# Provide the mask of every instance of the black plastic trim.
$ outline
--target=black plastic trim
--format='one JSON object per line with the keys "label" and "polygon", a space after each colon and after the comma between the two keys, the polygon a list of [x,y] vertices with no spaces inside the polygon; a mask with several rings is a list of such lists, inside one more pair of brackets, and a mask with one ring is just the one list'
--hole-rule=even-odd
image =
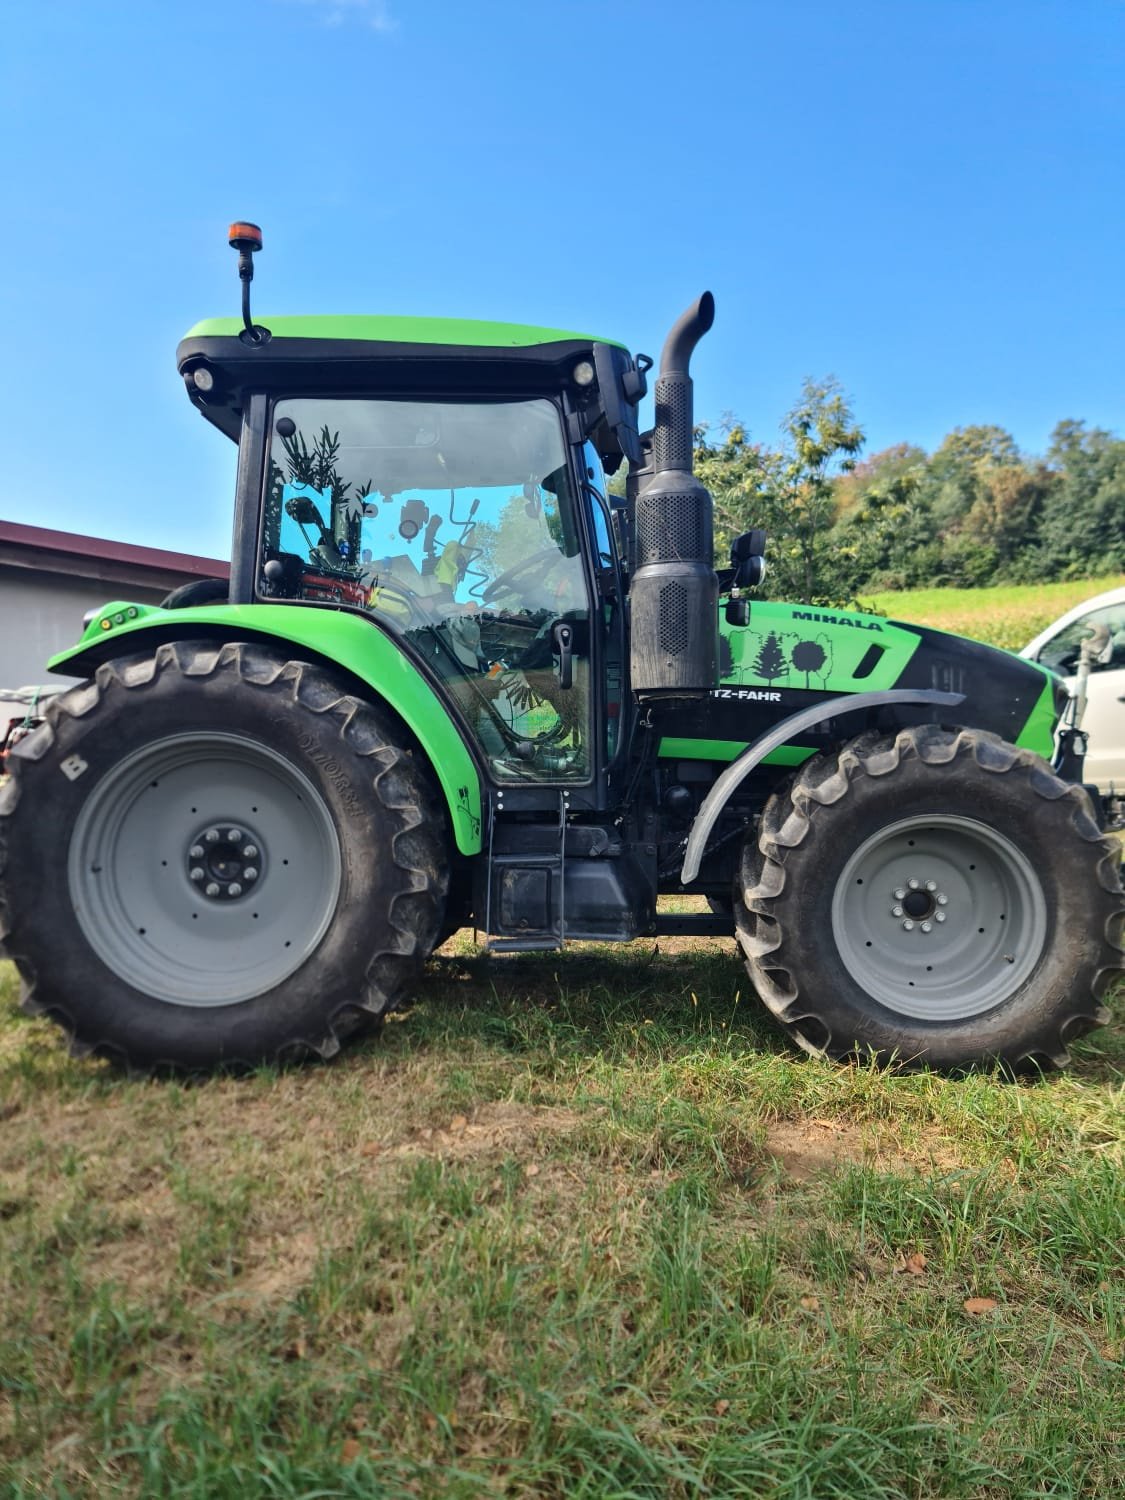
{"label": "black plastic trim", "polygon": [[263,393],[252,394],[244,408],[236,479],[229,598],[232,604],[247,604],[254,601],[258,572],[258,552],[264,491],[264,478],[268,448],[268,401]]}

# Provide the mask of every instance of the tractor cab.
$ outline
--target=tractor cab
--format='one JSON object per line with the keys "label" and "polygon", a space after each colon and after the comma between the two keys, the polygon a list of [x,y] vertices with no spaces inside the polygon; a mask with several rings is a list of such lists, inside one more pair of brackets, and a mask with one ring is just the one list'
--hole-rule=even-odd
{"label": "tractor cab", "polygon": [[238,527],[232,564],[231,603],[297,603],[362,614],[393,640],[443,695],[489,781],[514,786],[565,786],[591,805],[601,802],[602,773],[618,754],[625,696],[623,585],[605,472],[640,454],[636,412],[647,366],[616,344],[553,329],[438,319],[301,317],[271,320],[251,335],[234,319],[197,324],[178,347],[178,364],[191,399],[207,419],[240,444]]}

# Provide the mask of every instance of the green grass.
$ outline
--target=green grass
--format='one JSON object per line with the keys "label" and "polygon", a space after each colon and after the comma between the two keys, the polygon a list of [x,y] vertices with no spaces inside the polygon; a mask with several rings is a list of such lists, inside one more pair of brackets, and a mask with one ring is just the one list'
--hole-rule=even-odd
{"label": "green grass", "polygon": [[[486,962],[460,935],[430,966],[417,1007],[334,1064],[194,1083],[138,1082],[66,1057],[51,1026],[19,1015],[11,966],[0,965],[0,1495],[232,1497],[394,1496],[775,1497],[798,1500],[1109,1495],[1119,1483],[1125,1312],[1121,1034],[1105,1030],[1080,1045],[1070,1074],[1017,1086],[986,1074],[957,1080],[821,1065],[793,1054],[750,996],[730,945],[680,942]],[[995,1310],[974,1317],[963,1306],[974,1295],[995,1299]]]}
{"label": "green grass", "polygon": [[983,589],[935,589],[881,593],[864,599],[863,603],[890,617],[912,623],[925,624],[1017,651],[1063,613],[1098,593],[1125,585],[1125,574],[1100,579],[1025,586],[1011,586]]}
{"label": "green grass", "polygon": [[[1121,1398],[1125,1360],[1125,1040],[1112,1028],[1079,1043],[1068,1075],[1016,1085],[985,1073],[959,1079],[818,1064],[792,1053],[752,996],[729,944],[676,940],[487,962],[461,933],[429,966],[416,1008],[330,1065],[195,1082],[138,1082],[66,1056],[52,1026],[18,1014],[14,970],[0,963],[0,1495],[194,1497],[200,1500],[311,1500],[315,1497],[766,1497],[770,1500],[906,1500],[1105,1496],[1120,1492]],[[881,595],[886,613],[1017,647],[1074,603],[1122,579],[1036,588]],[[965,1310],[970,1297],[996,1304],[979,1315]]]}

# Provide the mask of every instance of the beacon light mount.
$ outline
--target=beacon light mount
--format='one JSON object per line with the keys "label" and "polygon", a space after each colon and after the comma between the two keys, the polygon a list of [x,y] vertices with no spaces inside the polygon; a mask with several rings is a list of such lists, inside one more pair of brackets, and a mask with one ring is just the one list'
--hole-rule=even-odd
{"label": "beacon light mount", "polygon": [[244,326],[239,336],[242,342],[257,345],[267,341],[270,336],[269,330],[252,322],[250,310],[250,285],[254,275],[253,255],[263,248],[262,228],[250,221],[236,221],[230,225],[228,233],[229,244],[239,252],[238,271],[242,288],[242,315]]}

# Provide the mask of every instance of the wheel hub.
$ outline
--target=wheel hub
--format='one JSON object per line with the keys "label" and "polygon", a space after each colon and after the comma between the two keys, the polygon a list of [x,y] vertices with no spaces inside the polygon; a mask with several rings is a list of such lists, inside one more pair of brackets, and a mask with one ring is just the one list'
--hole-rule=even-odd
{"label": "wheel hub", "polygon": [[186,857],[189,879],[208,900],[221,901],[236,900],[247,895],[261,876],[264,864],[261,840],[245,827],[235,824],[206,825],[190,839]]}
{"label": "wheel hub", "polygon": [[222,1006],[248,1000],[279,985],[314,951],[332,920],[341,888],[342,866],[339,841],[329,808],[303,771],[255,737],[222,731],[194,731],[147,743],[125,757],[101,778],[76,820],[68,857],[68,880],[78,921],[91,948],[117,977],[150,997],[187,1006]]}
{"label": "wheel hub", "polygon": [[1047,909],[1040,881],[1024,853],[1006,836],[973,818],[951,814],[906,818],[878,829],[857,848],[842,869],[833,893],[831,918],[837,951],[847,973],[874,999],[898,1014],[929,1021],[957,1021],[984,1013],[1012,995],[1035,969],[1047,936]]}
{"label": "wheel hub", "polygon": [[891,917],[901,920],[902,930],[909,932],[917,929],[925,935],[934,931],[934,923],[943,924],[948,918],[944,909],[948,903],[948,896],[939,887],[937,881],[910,876],[904,885],[897,886],[892,893]]}

